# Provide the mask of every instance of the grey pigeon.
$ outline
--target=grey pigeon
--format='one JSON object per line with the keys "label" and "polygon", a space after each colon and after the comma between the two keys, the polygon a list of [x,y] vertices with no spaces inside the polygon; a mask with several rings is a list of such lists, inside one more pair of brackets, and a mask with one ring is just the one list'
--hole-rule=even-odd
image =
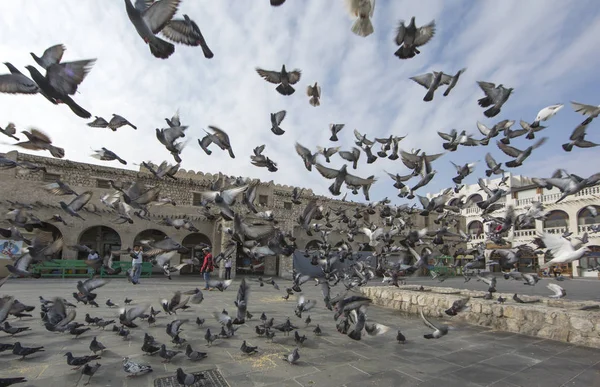
{"label": "grey pigeon", "polygon": [[85,364],[82,370],[82,375],[84,375],[89,376],[88,381],[83,385],[89,385],[92,377],[100,367],[102,365],[98,363],[97,363],[93,366],[88,365],[90,364]]}
{"label": "grey pigeon", "polygon": [[51,65],[60,63],[63,55],[67,48],[62,44],[57,44],[46,49],[41,57],[36,56],[34,53],[30,53],[30,54],[39,66],[47,70]]}
{"label": "grey pigeon", "polygon": [[11,94],[36,94],[41,91],[37,84],[32,80],[23,74],[10,63],[5,61],[5,65],[9,70],[11,74],[4,74],[0,75],[0,92]]}
{"label": "grey pigeon", "polygon": [[438,339],[447,334],[450,328],[446,325],[441,325],[438,329],[435,325],[425,318],[422,308],[420,310],[420,314],[423,321],[426,326],[433,330],[433,333],[424,335],[424,338],[429,339]]}
{"label": "grey pigeon", "polygon": [[478,86],[482,89],[486,96],[478,100],[479,107],[492,107],[484,112],[485,116],[490,118],[495,116],[500,113],[502,107],[509,98],[514,88],[506,88],[501,84],[497,86],[493,83],[488,82],[478,81]]}
{"label": "grey pigeon", "polygon": [[77,213],[77,212],[81,210],[91,199],[93,195],[92,191],[87,191],[79,195],[67,205],[64,201],[59,202],[62,209],[70,215],[76,217],[81,218],[82,220],[86,220]]}
{"label": "grey pigeon", "polygon": [[123,369],[126,373],[131,374],[128,376],[136,376],[147,373],[154,371],[150,365],[144,365],[137,363],[134,362],[129,359],[129,357],[125,357],[123,360]]}
{"label": "grey pigeon", "polygon": [[415,24],[415,17],[412,17],[408,26],[404,25],[404,20],[400,22],[395,39],[395,43],[401,47],[393,54],[400,59],[406,59],[413,58],[416,54],[420,54],[418,47],[423,46],[431,40],[435,34],[436,30],[435,19],[428,24],[417,28]]}
{"label": "grey pigeon", "polygon": [[332,133],[329,140],[332,141],[338,141],[337,133],[338,133],[344,128],[345,124],[330,124],[329,126],[331,134]]}
{"label": "grey pigeon", "polygon": [[174,45],[156,36],[171,20],[177,11],[181,0],[159,0],[152,3],[145,0],[136,0],[135,7],[130,0],[125,0],[126,10],[129,18],[139,35],[150,48],[151,53],[157,58],[166,59],[172,55],[175,49]]}
{"label": "grey pigeon", "polygon": [[187,374],[181,369],[183,368],[178,368],[176,371],[176,376],[177,382],[181,385],[188,387],[189,386],[195,385],[205,378],[204,374],[202,373],[191,374]]}
{"label": "grey pigeon", "polygon": [[278,87],[275,89],[281,94],[287,96],[291,95],[296,91],[291,85],[295,84],[300,80],[301,76],[301,70],[295,69],[289,73],[286,69],[284,64],[281,69],[280,71],[272,71],[256,68],[257,73],[269,83],[278,84]]}
{"label": "grey pigeon", "polygon": [[21,131],[28,139],[28,141],[24,141],[14,144],[15,146],[19,146],[26,149],[33,150],[48,150],[53,157],[60,158],[64,158],[65,154],[64,149],[57,147],[53,145],[51,139],[44,133],[39,130],[31,127],[29,131]]}
{"label": "grey pigeon", "polygon": [[291,364],[295,364],[299,359],[300,357],[298,348],[295,348],[290,354],[283,358],[283,359]]}
{"label": "grey pigeon", "polygon": [[97,128],[105,128],[109,127],[109,122],[107,122],[104,118],[97,116],[96,115],[94,121],[91,122],[87,124],[87,126]]}
{"label": "grey pigeon", "polygon": [[[110,121],[108,125],[109,128],[114,131],[123,126],[128,125],[137,130],[137,127],[130,123],[128,120],[121,116],[116,114],[113,114],[113,116]],[[164,1],[166,0],[162,0],[160,1]]]}
{"label": "grey pigeon", "polygon": [[91,156],[93,157],[103,161],[109,161],[118,160],[121,164],[126,165],[127,165],[127,161],[126,161],[121,158],[115,153],[111,151],[104,147],[103,146],[101,150],[94,150],[95,154]]}
{"label": "grey pigeon", "polygon": [[524,161],[530,156],[533,150],[539,147],[545,143],[548,138],[544,137],[531,146],[526,149],[522,151],[518,149],[505,144],[498,140],[497,143],[498,147],[507,155],[515,158],[515,160],[512,160],[505,163],[505,166],[511,168],[521,166]]}
{"label": "grey pigeon", "polygon": [[296,142],[295,147],[297,153],[302,159],[304,163],[305,167],[308,171],[312,171],[312,165],[316,165],[316,160],[318,153],[314,153],[314,154],[307,148]]}
{"label": "grey pigeon", "polygon": [[283,110],[276,113],[271,113],[270,117],[271,121],[271,130],[274,134],[278,135],[282,135],[286,132],[280,128],[280,124],[284,119],[286,115],[286,112],[287,111]]}
{"label": "grey pigeon", "polygon": [[462,68],[453,76],[452,76],[447,88],[446,89],[443,94],[444,96],[448,96],[450,92],[456,85],[459,79],[460,75],[466,71],[466,68]]}
{"label": "grey pigeon", "polygon": [[429,73],[412,77],[410,79],[414,81],[429,90],[428,91],[422,100],[427,102],[433,100],[434,94],[438,87],[443,84],[449,84],[452,78],[448,76],[441,72],[432,72],[434,73]]}
{"label": "grey pigeon", "polygon": [[1,133],[18,141],[20,141],[20,139],[19,138],[15,136],[16,132],[16,128],[14,123],[10,122],[4,129],[0,128],[0,133]]}
{"label": "grey pigeon", "polygon": [[167,23],[161,32],[166,38],[174,42],[192,46],[200,46],[205,57],[209,59],[215,56],[208,46],[198,26],[189,16],[184,14],[182,19],[174,19]]}
{"label": "grey pigeon", "polygon": [[562,143],[562,147],[566,152],[570,152],[574,147],[585,148],[589,148],[599,146],[600,144],[598,144],[585,140],[587,125],[585,122],[576,127],[569,138],[570,142],[563,144]]}
{"label": "grey pigeon", "polygon": [[321,88],[317,83],[316,81],[315,84],[312,86],[309,85],[307,88],[307,96],[310,97],[309,102],[310,105],[315,107],[320,106]]}

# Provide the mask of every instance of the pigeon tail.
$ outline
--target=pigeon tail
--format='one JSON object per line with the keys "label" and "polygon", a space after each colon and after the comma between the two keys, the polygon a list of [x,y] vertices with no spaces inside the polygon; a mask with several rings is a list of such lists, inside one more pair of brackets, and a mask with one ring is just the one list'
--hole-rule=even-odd
{"label": "pigeon tail", "polygon": [[214,56],[213,52],[209,49],[209,47],[203,44],[201,44],[201,48],[205,57],[205,58],[210,59],[214,57]]}
{"label": "pigeon tail", "polygon": [[364,37],[368,36],[374,32],[373,25],[369,17],[360,17],[356,19],[351,28],[351,31],[355,34],[359,36]]}
{"label": "pigeon tail", "polygon": [[530,132],[526,135],[526,139],[530,139],[530,140],[535,138],[535,136],[534,132]]}
{"label": "pigeon tail", "polygon": [[347,335],[354,340],[361,340],[362,332],[363,331],[356,331],[354,330]]}
{"label": "pigeon tail", "polygon": [[426,339],[433,339],[434,337],[434,335],[432,334],[425,334],[423,337]]}
{"label": "pigeon tail", "polygon": [[457,176],[453,178],[452,177],[453,182],[457,184],[461,184],[462,180],[462,177],[461,176]]}
{"label": "pigeon tail", "polygon": [[288,84],[288,85],[281,84],[275,89],[281,94],[287,96],[292,95],[295,91],[295,90],[292,86]]}
{"label": "pigeon tail", "polygon": [[484,115],[489,118],[495,117],[496,115],[500,113],[500,108],[495,106],[492,107],[484,112]]}
{"label": "pigeon tail", "polygon": [[562,144],[562,148],[567,152],[570,152],[572,150],[573,146],[573,144],[571,143],[564,143],[566,144]]}
{"label": "pigeon tail", "polygon": [[505,163],[505,166],[511,168],[517,167],[521,165],[521,164],[516,161],[517,160],[512,160],[510,161]]}
{"label": "pigeon tail", "polygon": [[329,139],[330,141],[334,142],[338,141],[338,138],[336,134],[334,132],[334,135],[333,133]]}
{"label": "pigeon tail", "polygon": [[423,101],[428,102],[433,100],[435,90],[431,89],[426,93],[426,94],[423,99]]}
{"label": "pigeon tail", "polygon": [[67,105],[72,111],[74,113],[78,116],[85,119],[91,118],[91,114],[83,108],[76,103],[73,99],[65,95],[61,99],[61,101]]}
{"label": "pigeon tail", "polygon": [[493,171],[489,169],[485,171],[485,175],[488,177],[490,177],[493,173]]}
{"label": "pigeon tail", "polygon": [[320,106],[320,102],[318,98],[313,96],[313,97],[310,98],[309,103],[314,107]]}
{"label": "pigeon tail", "polygon": [[272,127],[271,130],[275,135],[281,135],[285,133],[284,129],[283,131],[279,126],[275,127]]}
{"label": "pigeon tail", "polygon": [[530,126],[531,128],[535,128],[539,127],[540,122],[536,120],[536,121],[533,122]]}
{"label": "pigeon tail", "polygon": [[167,59],[169,57],[173,54],[175,50],[175,46],[168,42],[157,37],[154,37],[149,43],[150,50],[153,55],[157,58],[163,59]]}
{"label": "pigeon tail", "polygon": [[396,56],[400,59],[408,59],[412,58],[416,56],[416,50],[413,48],[407,47],[403,44],[394,54]]}
{"label": "pigeon tail", "polygon": [[48,149],[53,157],[58,158],[64,158],[65,154],[65,152],[63,148],[58,147],[50,145]]}

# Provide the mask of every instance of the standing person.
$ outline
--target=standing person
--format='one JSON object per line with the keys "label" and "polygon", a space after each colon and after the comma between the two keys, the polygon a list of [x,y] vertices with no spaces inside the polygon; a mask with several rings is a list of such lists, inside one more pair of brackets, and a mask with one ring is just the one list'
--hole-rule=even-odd
{"label": "standing person", "polygon": [[[99,259],[99,255],[98,255],[97,251],[93,250],[92,249],[88,255],[87,260],[91,261]],[[88,270],[88,274],[91,274],[95,272],[95,271],[93,268],[89,267]]]}
{"label": "standing person", "polygon": [[225,261],[225,279],[231,279],[232,260],[231,257],[228,257]]}
{"label": "standing person", "polygon": [[139,284],[139,280],[141,273],[143,258],[143,253],[142,249],[140,245],[134,245],[133,251],[130,255],[132,258],[132,276],[131,280],[134,285]]}
{"label": "standing person", "polygon": [[204,254],[204,260],[200,271],[203,275],[206,285],[203,290],[213,290],[209,286],[210,277],[210,273],[214,270],[214,265],[210,247],[207,247],[202,250]]}

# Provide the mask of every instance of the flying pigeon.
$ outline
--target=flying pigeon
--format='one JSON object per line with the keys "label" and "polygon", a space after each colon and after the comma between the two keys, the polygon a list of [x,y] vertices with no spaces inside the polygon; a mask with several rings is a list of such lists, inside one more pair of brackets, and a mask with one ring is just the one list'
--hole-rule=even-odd
{"label": "flying pigeon", "polygon": [[312,86],[309,85],[307,88],[307,96],[310,97],[309,101],[310,105],[315,107],[320,106],[321,88],[317,83],[316,81],[315,84]]}
{"label": "flying pigeon", "polygon": [[485,116],[490,118],[495,116],[500,113],[502,107],[509,98],[514,88],[506,88],[501,84],[497,86],[493,83],[488,82],[478,81],[478,84],[485,94],[486,96],[478,100],[479,106],[486,108],[485,107],[493,106],[484,112]]}
{"label": "flying pigeon", "polygon": [[400,59],[407,59],[412,58],[418,54],[420,54],[418,47],[423,46],[431,40],[435,34],[436,30],[435,20],[433,20],[428,24],[417,28],[415,24],[415,17],[412,17],[408,26],[405,25],[404,21],[400,21],[395,39],[395,43],[401,47],[393,54]]}
{"label": "flying pigeon", "polygon": [[374,32],[373,23],[372,25],[371,18],[373,16],[376,0],[345,0],[350,13],[352,17],[357,17],[350,30],[355,34],[362,37],[368,36]]}
{"label": "flying pigeon", "polygon": [[301,76],[301,70],[295,68],[293,71],[289,72],[286,71],[285,65],[282,65],[281,71],[272,71],[256,68],[257,73],[269,83],[278,84],[276,90],[281,94],[287,96],[291,95],[296,91],[291,85],[295,84],[300,80]]}

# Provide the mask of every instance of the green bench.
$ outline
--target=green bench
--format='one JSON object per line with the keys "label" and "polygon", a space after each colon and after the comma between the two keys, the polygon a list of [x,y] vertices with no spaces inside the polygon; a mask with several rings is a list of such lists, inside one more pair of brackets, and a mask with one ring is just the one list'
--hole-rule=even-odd
{"label": "green bench", "polygon": [[[89,267],[86,265],[84,260],[73,260],[62,259],[58,260],[46,261],[32,266],[31,272],[35,274],[39,274],[43,277],[58,277],[62,278],[75,277],[90,277],[95,273],[91,272],[88,272]],[[121,267],[122,271],[117,275],[110,275],[112,277],[125,277],[125,272],[132,267],[131,262],[122,262],[118,261],[113,263],[112,268],[115,269]],[[142,265],[141,277],[150,278],[152,273],[152,264],[149,262],[144,262]],[[109,277],[108,272],[107,274],[102,267],[99,274],[102,277]]]}

